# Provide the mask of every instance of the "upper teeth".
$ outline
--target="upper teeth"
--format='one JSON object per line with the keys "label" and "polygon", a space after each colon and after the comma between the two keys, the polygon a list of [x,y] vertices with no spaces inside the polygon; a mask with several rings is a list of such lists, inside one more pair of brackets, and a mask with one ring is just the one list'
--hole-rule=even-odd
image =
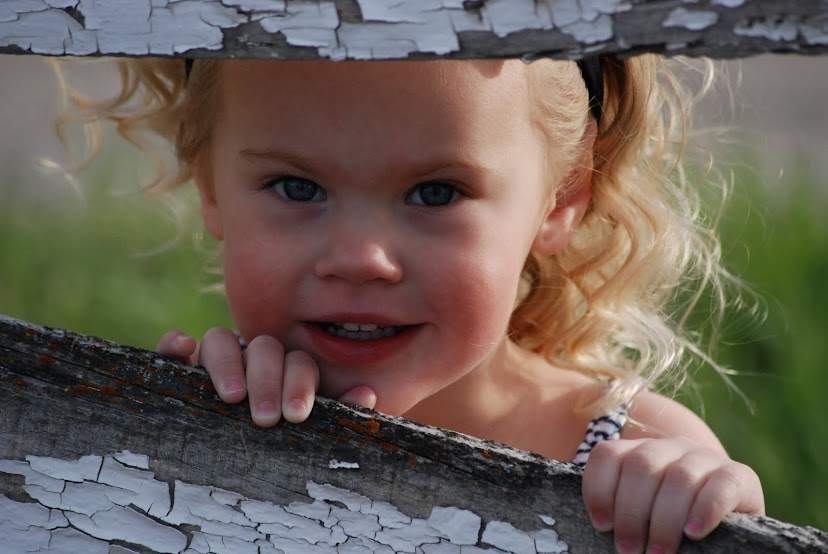
{"label": "upper teeth", "polygon": [[366,324],[356,323],[342,323],[341,325],[346,331],[350,331],[354,332],[359,331],[373,331],[378,329],[380,327],[378,325],[371,323]]}
{"label": "upper teeth", "polygon": [[402,331],[405,327],[389,326],[380,326],[376,324],[368,324],[352,323],[327,323],[323,324],[323,328],[330,334],[336,336],[356,340],[375,340],[381,338],[390,337]]}

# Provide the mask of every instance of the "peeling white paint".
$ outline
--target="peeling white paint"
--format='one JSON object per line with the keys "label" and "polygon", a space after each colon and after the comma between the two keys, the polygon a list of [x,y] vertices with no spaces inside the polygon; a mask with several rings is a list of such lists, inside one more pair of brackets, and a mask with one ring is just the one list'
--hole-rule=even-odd
{"label": "peeling white paint", "polygon": [[821,28],[814,25],[804,24],[800,26],[800,33],[805,40],[806,44],[815,45],[828,45],[828,21],[827,19]]}
{"label": "peeling white paint", "polygon": [[149,469],[149,457],[145,455],[134,454],[126,450],[124,451],[113,455],[114,459],[124,465],[144,470]]}
{"label": "peeling white paint", "polygon": [[[332,58],[378,59],[404,57],[416,52],[446,54],[460,50],[458,33],[471,30],[491,32],[501,38],[526,29],[543,31],[556,28],[586,44],[593,44],[611,38],[613,32],[611,15],[631,8],[630,0],[488,0],[477,10],[467,10],[461,0],[425,0],[390,2],[386,0],[358,0],[363,22],[342,22],[333,2],[321,0],[198,0],[50,0],[17,1],[0,3],[0,46],[15,46],[46,54],[86,55],[95,53],[140,55],[151,54],[170,55],[184,53],[192,49],[219,49],[223,47],[223,30],[256,21],[266,33],[282,33],[290,45],[315,48],[320,56]],[[74,7],[82,22],[63,11],[64,7]]]}
{"label": "peeling white paint", "polygon": [[[795,39],[799,32],[799,24],[794,18],[787,18],[785,19],[776,21],[764,20],[757,20],[746,23],[742,23],[736,26],[734,33],[741,36],[764,38],[773,41],[790,41]],[[823,29],[823,33],[827,34],[828,29]],[[828,27],[828,21],[825,26]]]}
{"label": "peeling white paint", "polygon": [[339,461],[335,459],[330,460],[328,465],[329,469],[359,469],[360,465],[356,462]]}
{"label": "peeling white paint", "polygon": [[32,470],[55,479],[75,482],[92,481],[96,480],[102,466],[103,458],[100,456],[93,456],[89,455],[73,461],[66,461],[52,458],[35,456],[27,456],[26,458]]}
{"label": "peeling white paint", "polygon": [[536,554],[535,542],[529,534],[523,531],[517,529],[509,523],[494,521],[488,523],[485,528],[481,540],[485,543],[515,554]]}
{"label": "peeling white paint", "polygon": [[156,480],[148,457],[126,451],[104,456],[87,456],[71,461],[29,456],[26,461],[0,460],[0,473],[24,476],[23,488],[34,502],[16,502],[0,494],[0,552],[56,552],[66,554],[133,554],[137,551],[182,554],[276,554],[281,553],[358,554],[393,554],[398,552],[432,554],[494,554],[557,553],[569,550],[550,527],[555,521],[548,515],[538,515],[545,526],[525,533],[504,522],[488,521],[481,536],[482,519],[471,511],[449,506],[434,506],[428,519],[412,518],[388,502],[374,501],[360,494],[326,484],[306,483],[309,502],[294,502],[285,506],[247,498],[233,491],[176,481],[172,495],[168,483]]}
{"label": "peeling white paint", "polygon": [[[594,50],[609,40],[625,41],[625,37],[615,37],[614,15],[634,9],[632,0],[487,0],[475,8],[466,6],[462,0],[357,0],[363,21],[342,21],[332,0],[72,0],[9,0],[0,2],[0,47],[17,47],[37,53],[59,55],[121,54],[136,55],[176,55],[195,49],[218,50],[224,48],[224,31],[244,24],[259,25],[263,32],[282,35],[289,45],[314,49],[319,56],[334,59],[381,59],[405,57],[417,53],[445,55],[460,50],[459,34],[468,31],[489,32],[502,39],[520,31],[558,31],[574,38],[582,51]],[[801,38],[809,45],[828,44],[828,24],[817,18],[807,24],[791,18],[779,23],[770,17],[766,20],[742,23],[738,35],[790,41]],[[717,11],[680,6],[665,15],[662,26],[701,31],[717,24],[719,16]],[[708,6],[735,9],[744,5],[748,0],[710,0]],[[71,7],[77,19],[63,9]],[[686,6],[700,3],[686,0]]]}
{"label": "peeling white paint", "polygon": [[481,517],[472,512],[452,507],[434,507],[428,520],[428,524],[435,529],[448,538],[451,543],[461,545],[475,545],[478,541],[481,525]]}
{"label": "peeling white paint", "polygon": [[556,521],[555,519],[547,515],[539,515],[539,517],[546,525],[553,526],[555,525]]}
{"label": "peeling white paint", "polygon": [[336,30],[339,25],[339,18],[335,5],[331,2],[310,2],[293,4],[290,10],[285,10],[270,17],[265,17],[259,20],[259,24],[268,33],[282,33],[286,38],[288,43],[297,46],[317,47],[321,50],[330,50],[335,48],[337,44]]}
{"label": "peeling white paint", "polygon": [[681,27],[693,31],[699,31],[710,27],[716,24],[719,18],[719,14],[713,11],[699,10],[688,10],[683,7],[679,7],[670,12],[667,18],[661,23],[665,27]]}
{"label": "peeling white paint", "polygon": [[540,529],[542,530],[530,532],[530,537],[534,540],[536,550],[538,554],[560,554],[568,551],[568,545],[561,541],[557,533],[551,529]]}

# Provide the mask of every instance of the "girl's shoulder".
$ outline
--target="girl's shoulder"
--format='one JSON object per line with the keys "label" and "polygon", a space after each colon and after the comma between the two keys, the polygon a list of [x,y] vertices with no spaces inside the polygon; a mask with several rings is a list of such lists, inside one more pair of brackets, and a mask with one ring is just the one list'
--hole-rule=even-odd
{"label": "girl's shoulder", "polygon": [[685,437],[705,447],[725,451],[717,437],[709,427],[701,418],[688,408],[676,401],[654,392],[645,391],[638,395],[628,410],[628,420],[621,432],[621,439],[669,438],[676,437]]}
{"label": "girl's shoulder", "polygon": [[576,372],[547,366],[550,375],[544,379],[531,380],[524,384],[525,388],[521,401],[509,418],[508,431],[503,433],[504,442],[521,449],[530,450],[541,454],[549,458],[561,460],[572,460],[587,433],[591,421],[596,415],[585,408],[600,397],[605,388],[604,384]]}

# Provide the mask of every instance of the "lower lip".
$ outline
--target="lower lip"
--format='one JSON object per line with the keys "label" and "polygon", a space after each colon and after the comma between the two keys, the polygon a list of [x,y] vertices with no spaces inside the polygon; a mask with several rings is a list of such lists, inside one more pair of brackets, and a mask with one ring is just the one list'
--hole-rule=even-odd
{"label": "lower lip", "polygon": [[352,366],[369,365],[383,362],[405,350],[413,340],[421,326],[417,325],[409,327],[403,331],[392,336],[368,340],[359,340],[349,339],[329,334],[321,326],[314,324],[305,324],[314,351],[319,357],[331,363],[344,366]]}

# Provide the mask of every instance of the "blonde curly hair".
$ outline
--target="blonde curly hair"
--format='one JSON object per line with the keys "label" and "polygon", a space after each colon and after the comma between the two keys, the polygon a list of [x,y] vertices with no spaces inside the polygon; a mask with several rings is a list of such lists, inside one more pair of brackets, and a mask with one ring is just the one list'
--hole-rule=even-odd
{"label": "blonde curly hair", "polygon": [[[595,412],[632,401],[641,390],[666,384],[676,388],[682,384],[694,359],[719,369],[700,344],[700,334],[688,328],[687,318],[704,293],[711,295],[714,318],[720,318],[725,308],[725,284],[735,281],[721,266],[719,242],[712,226],[704,227],[698,183],[691,183],[681,162],[684,148],[687,97],[663,59],[653,55],[641,55],[623,60],[603,59],[605,91],[603,113],[593,151],[592,201],[569,246],[557,256],[530,254],[523,267],[521,291],[510,319],[509,335],[518,345],[544,356],[549,362],[607,381],[606,394],[585,408]],[[116,60],[120,74],[120,94],[108,100],[92,100],[65,86],[67,97],[75,112],[58,121],[59,135],[71,124],[81,123],[87,131],[89,151],[75,169],[88,165],[102,143],[101,121],[114,121],[118,134],[153,157],[158,172],[142,190],[151,194],[163,193],[188,182],[200,161],[209,158],[213,116],[220,103],[221,60],[197,60],[188,76],[182,59],[141,58]],[[537,100],[530,117],[555,150],[555,165],[571,168],[578,163],[578,148],[590,121],[585,85],[573,62],[544,60],[532,63],[527,70],[530,94]],[[171,169],[151,137],[160,137],[175,147],[176,163]],[[724,179],[714,179],[706,184],[724,190]]]}

